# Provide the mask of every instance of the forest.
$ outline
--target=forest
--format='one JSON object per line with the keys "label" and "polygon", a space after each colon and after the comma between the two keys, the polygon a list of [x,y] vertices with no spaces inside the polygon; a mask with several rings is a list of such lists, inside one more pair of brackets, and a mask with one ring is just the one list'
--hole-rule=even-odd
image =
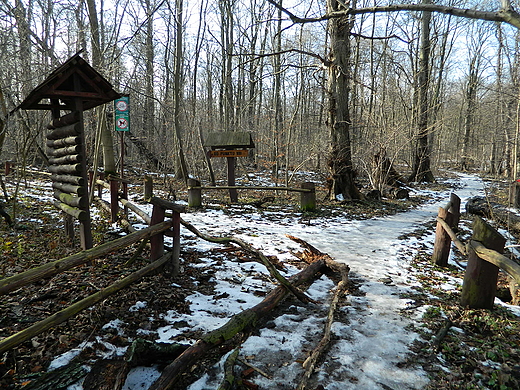
{"label": "forest", "polygon": [[[520,385],[518,313],[520,270],[517,246],[520,216],[508,206],[520,206],[518,171],[520,120],[520,9],[519,1],[390,1],[174,0],[0,0],[0,185],[0,387],[32,389],[66,388],[70,390],[119,389],[410,389],[515,389]],[[221,145],[214,150],[213,140],[242,138],[245,150]],[[494,274],[481,289],[470,275]],[[38,96],[44,91],[72,88],[63,96]],[[229,194],[218,191],[227,172]],[[237,199],[234,174],[242,188]]]}
{"label": "forest", "polygon": [[[291,170],[308,169],[327,172],[333,182],[335,195],[357,196],[339,176],[367,176],[376,190],[384,180],[374,156],[383,156],[412,181],[434,181],[430,167],[476,168],[489,173],[515,177],[519,98],[518,94],[518,16],[510,1],[471,2],[465,1],[412,4],[356,2],[349,8],[339,1],[313,2],[274,6],[275,1],[164,1],[15,1],[3,0],[0,4],[1,53],[0,106],[2,110],[0,143],[2,160],[17,160],[21,163],[46,163],[41,131],[50,119],[45,111],[12,111],[49,73],[78,51],[121,93],[131,97],[131,130],[127,136],[129,163],[174,172],[181,181],[190,176],[210,180],[201,142],[209,132],[235,130],[252,132],[256,147],[246,164],[271,170],[282,181],[288,182]],[[104,171],[115,171],[118,144],[114,140],[112,108],[110,104],[87,113],[87,154],[92,162],[102,148]],[[326,16],[344,12],[343,18]]]}

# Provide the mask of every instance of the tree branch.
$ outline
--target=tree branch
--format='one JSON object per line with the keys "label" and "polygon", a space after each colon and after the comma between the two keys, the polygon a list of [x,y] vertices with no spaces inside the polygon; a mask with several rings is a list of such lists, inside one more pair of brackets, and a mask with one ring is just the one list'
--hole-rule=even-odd
{"label": "tree branch", "polygon": [[334,18],[339,18],[354,15],[373,13],[408,11],[418,11],[420,12],[427,11],[467,18],[508,23],[513,26],[520,29],[520,14],[514,10],[509,1],[505,0],[501,0],[501,8],[498,12],[487,11],[483,11],[444,6],[435,4],[399,4],[384,6],[369,7],[354,9],[350,8],[344,11],[327,13],[319,17],[311,18],[300,18],[273,0],[268,0],[269,3],[279,9],[289,17],[293,23],[308,23],[328,20]]}

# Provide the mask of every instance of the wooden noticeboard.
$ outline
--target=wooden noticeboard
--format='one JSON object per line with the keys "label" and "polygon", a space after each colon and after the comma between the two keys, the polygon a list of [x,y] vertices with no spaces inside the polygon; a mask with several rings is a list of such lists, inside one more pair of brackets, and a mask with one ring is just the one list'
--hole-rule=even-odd
{"label": "wooden noticeboard", "polygon": [[209,156],[212,157],[247,157],[248,155],[248,150],[213,150],[209,152]]}

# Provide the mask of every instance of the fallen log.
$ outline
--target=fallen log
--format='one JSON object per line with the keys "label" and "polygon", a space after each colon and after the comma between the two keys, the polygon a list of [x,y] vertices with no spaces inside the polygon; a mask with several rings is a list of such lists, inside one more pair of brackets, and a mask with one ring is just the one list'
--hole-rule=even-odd
{"label": "fallen log", "polygon": [[85,378],[83,385],[83,390],[120,390],[123,386],[130,368],[128,363],[124,360],[108,359],[102,359],[95,362],[90,371]]}
{"label": "fallen log", "polygon": [[[263,317],[269,313],[284,299],[289,295],[289,291],[284,287],[280,286],[275,289],[260,303],[253,307],[233,316],[225,325],[209,333],[185,351],[169,365],[165,368],[162,374],[152,385],[149,390],[160,390],[173,389],[175,385],[182,375],[186,371],[199,359],[209,351],[229,340],[238,333],[248,328],[254,327],[259,321]],[[319,273],[325,271],[327,267],[324,259],[319,259],[297,274],[292,276],[289,281],[293,286],[298,286],[312,279]]]}

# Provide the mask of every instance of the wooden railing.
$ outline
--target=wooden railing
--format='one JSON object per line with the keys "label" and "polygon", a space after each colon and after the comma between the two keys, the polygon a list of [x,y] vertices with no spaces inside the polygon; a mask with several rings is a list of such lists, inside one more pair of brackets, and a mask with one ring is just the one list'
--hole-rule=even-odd
{"label": "wooden railing", "polygon": [[302,211],[312,211],[316,209],[316,195],[315,184],[312,182],[306,182],[302,183],[300,188],[292,187],[257,186],[201,186],[200,180],[192,179],[188,179],[188,205],[191,207],[200,207],[202,204],[202,190],[231,190],[229,189],[238,190],[251,190],[300,192],[300,207]]}
{"label": "wooden railing", "polygon": [[462,254],[468,258],[461,294],[461,305],[472,308],[489,309],[493,307],[498,281],[498,273],[500,268],[510,275],[520,285],[520,264],[508,258],[503,255],[505,238],[481,218],[476,215],[473,224],[473,233],[470,241],[465,246],[458,238],[454,230],[458,224],[458,214],[456,210],[460,205],[460,199],[456,199],[452,196],[455,202],[451,202],[444,208],[440,208],[437,220],[437,227],[432,261],[439,266],[446,266],[449,257],[451,242],[452,240]]}
{"label": "wooden railing", "polygon": [[[135,243],[142,240],[150,240],[150,257],[153,262],[102,290],[83,299],[19,332],[0,340],[0,354],[41,333],[65,321],[85,309],[103,300],[108,296],[122,289],[153,271],[165,267],[177,275],[179,268],[180,244],[180,213],[185,211],[184,207],[152,196],[150,202],[153,206],[152,216],[148,216],[141,209],[140,216],[149,223],[149,227],[132,233],[126,236],[58,260],[47,263],[12,276],[0,279],[0,296],[16,290],[40,280],[53,276]],[[164,235],[173,237],[173,251],[164,254]],[[171,219],[165,220],[167,210],[172,210]],[[127,207],[132,204],[125,199]]]}

